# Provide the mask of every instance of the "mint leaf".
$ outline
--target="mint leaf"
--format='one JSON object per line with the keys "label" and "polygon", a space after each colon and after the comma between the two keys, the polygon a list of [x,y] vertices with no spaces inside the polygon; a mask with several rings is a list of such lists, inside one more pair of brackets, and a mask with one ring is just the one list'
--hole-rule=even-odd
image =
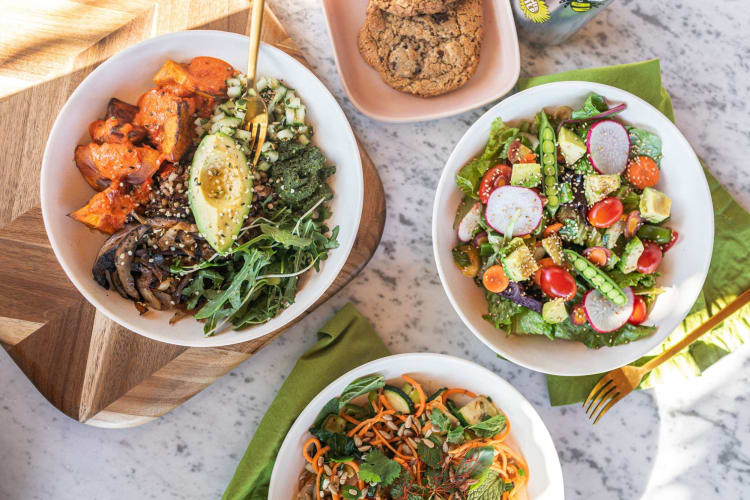
{"label": "mint leaf", "polygon": [[443,456],[442,450],[435,444],[431,448],[423,442],[425,441],[419,441],[417,447],[417,454],[422,461],[430,467],[434,468],[438,468],[442,462]]}
{"label": "mint leaf", "polygon": [[363,457],[364,462],[360,465],[359,478],[363,481],[372,484],[381,484],[388,487],[401,473],[401,466],[393,460],[388,458],[379,450],[376,449],[371,451]]}
{"label": "mint leaf", "polygon": [[370,375],[359,378],[348,384],[338,399],[339,401],[339,409],[343,408],[348,403],[357,397],[373,390],[377,390],[385,386],[385,378],[381,375]]}
{"label": "mint leaf", "polygon": [[459,443],[463,441],[463,436],[464,430],[463,426],[459,425],[452,429],[447,433],[446,440],[450,443]]}
{"label": "mint leaf", "polygon": [[497,435],[505,428],[507,421],[505,415],[500,414],[468,427],[471,430],[480,437],[491,437]]}
{"label": "mint leaf", "polygon": [[512,482],[505,482],[501,476],[495,471],[488,470],[484,478],[471,489],[467,497],[467,500],[495,500],[502,497],[502,494],[506,491],[511,491],[514,486]]}
{"label": "mint leaf", "polygon": [[429,417],[433,427],[439,432],[445,432],[448,428],[450,423],[449,419],[443,412],[438,409],[433,408],[431,413]]}

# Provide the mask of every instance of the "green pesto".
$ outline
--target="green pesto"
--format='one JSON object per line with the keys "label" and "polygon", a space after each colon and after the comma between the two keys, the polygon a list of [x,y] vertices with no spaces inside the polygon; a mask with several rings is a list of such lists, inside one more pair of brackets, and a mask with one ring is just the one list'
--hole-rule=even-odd
{"label": "green pesto", "polygon": [[306,211],[321,199],[330,200],[333,195],[330,187],[325,180],[335,172],[335,166],[326,166],[326,158],[318,148],[311,144],[303,145],[294,141],[281,141],[278,145],[279,158],[271,167],[270,176],[273,181],[272,185],[282,203],[288,206],[295,211]]}

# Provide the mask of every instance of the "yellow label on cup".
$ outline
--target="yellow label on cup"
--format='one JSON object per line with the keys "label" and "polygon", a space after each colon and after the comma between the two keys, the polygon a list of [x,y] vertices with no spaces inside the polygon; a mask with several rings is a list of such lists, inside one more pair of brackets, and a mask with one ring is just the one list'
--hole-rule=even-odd
{"label": "yellow label on cup", "polygon": [[524,15],[530,20],[535,23],[544,23],[550,20],[549,10],[545,0],[518,0],[521,9]]}

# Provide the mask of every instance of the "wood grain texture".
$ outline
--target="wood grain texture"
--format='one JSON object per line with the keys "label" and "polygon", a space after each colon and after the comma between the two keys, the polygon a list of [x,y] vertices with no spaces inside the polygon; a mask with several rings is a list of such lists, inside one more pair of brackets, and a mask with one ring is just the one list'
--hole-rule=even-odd
{"label": "wood grain texture", "polygon": [[[128,3],[110,0],[42,0],[29,10],[15,6],[6,20],[0,21],[0,32],[9,20],[24,24],[24,34],[11,40],[6,33],[0,34],[0,97],[0,128],[21,131],[0,138],[3,169],[0,178],[0,325],[0,343],[41,393],[54,405],[70,417],[91,425],[114,428],[140,425],[166,413],[214,382],[281,334],[283,329],[246,343],[217,348],[190,348],[160,343],[132,333],[96,311],[73,287],[57,262],[47,240],[39,207],[39,173],[47,134],[67,97],[96,65],[127,46],[159,34],[198,27],[245,33],[250,5],[244,0],[140,0]],[[351,255],[332,286],[308,313],[341,289],[366,265],[379,243],[385,220],[385,197],[377,171],[362,147],[365,194],[361,225]],[[262,38],[304,62],[304,58],[271,10],[266,8]],[[25,90],[9,95],[8,81]]]}

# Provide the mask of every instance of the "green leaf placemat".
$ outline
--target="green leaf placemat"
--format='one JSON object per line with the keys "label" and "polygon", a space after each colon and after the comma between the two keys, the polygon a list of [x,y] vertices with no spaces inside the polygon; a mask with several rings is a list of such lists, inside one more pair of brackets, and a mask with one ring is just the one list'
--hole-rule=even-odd
{"label": "green leaf placemat", "polygon": [[[721,309],[750,286],[750,269],[747,265],[750,260],[750,213],[743,209],[703,166],[712,196],[715,219],[715,236],[712,260],[702,292],[683,323],[664,342],[647,356],[633,363],[639,365],[663,351]],[[666,381],[700,375],[703,371],[750,339],[750,306],[746,306],[681,353],[646,376],[639,388],[647,388]],[[674,122],[674,116],[670,97],[662,85],[659,60],[600,68],[576,70],[563,73],[520,80],[518,86],[520,90],[555,81],[582,80],[612,85],[637,95],[653,105]],[[582,402],[603,374],[579,377],[547,376],[550,403],[555,406]]]}
{"label": "green leaf placemat", "polygon": [[226,500],[266,500],[272,470],[280,447],[288,431],[299,414],[316,395],[335,379],[352,369],[367,362],[390,354],[369,323],[351,304],[346,304],[318,333],[318,342],[300,358],[282,386],[259,425],[222,498]]}

